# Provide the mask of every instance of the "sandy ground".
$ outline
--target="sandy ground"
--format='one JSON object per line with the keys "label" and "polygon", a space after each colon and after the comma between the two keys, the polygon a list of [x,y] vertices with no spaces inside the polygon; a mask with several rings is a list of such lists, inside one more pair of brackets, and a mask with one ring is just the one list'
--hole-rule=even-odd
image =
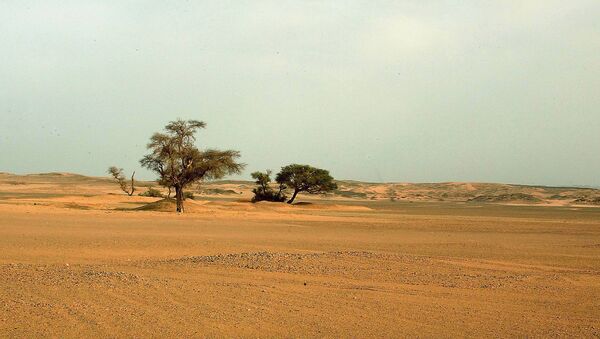
{"label": "sandy ground", "polygon": [[[42,187],[33,194],[4,195],[0,200],[0,337],[406,337],[599,337],[600,333],[600,208],[542,207],[447,203],[361,202],[316,202],[312,205],[290,206],[219,201],[188,202],[191,213],[180,215],[164,212],[131,210],[156,199],[109,194],[91,185],[78,187],[81,195],[56,194]],[[19,185],[20,193],[28,191]]]}

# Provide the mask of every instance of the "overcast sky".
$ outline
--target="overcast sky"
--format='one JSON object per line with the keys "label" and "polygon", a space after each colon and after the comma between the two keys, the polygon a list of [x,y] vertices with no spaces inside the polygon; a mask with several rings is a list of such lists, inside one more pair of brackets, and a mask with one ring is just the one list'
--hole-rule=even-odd
{"label": "overcast sky", "polygon": [[102,176],[112,163],[150,179],[154,177],[138,165],[150,135],[177,117],[202,120],[209,125],[198,137],[198,146],[239,149],[248,166],[242,178],[254,170],[275,169],[295,161],[329,169],[336,178],[372,181],[408,181],[412,182],[473,181],[560,185],[600,185],[600,0],[406,1],[48,1],[1,1],[0,6],[0,171],[19,173],[63,171]]}

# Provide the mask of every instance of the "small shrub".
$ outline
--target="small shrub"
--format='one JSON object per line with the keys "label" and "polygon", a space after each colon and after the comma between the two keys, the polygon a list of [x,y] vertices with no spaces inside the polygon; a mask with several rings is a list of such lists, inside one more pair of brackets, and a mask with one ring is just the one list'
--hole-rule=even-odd
{"label": "small shrub", "polygon": [[282,202],[284,202],[287,198],[284,194],[280,192],[276,192],[272,190],[267,190],[265,191],[260,188],[256,188],[252,190],[255,195],[252,199],[253,203],[261,201]]}
{"label": "small shrub", "polygon": [[185,199],[190,199],[194,200],[195,198],[193,192],[185,191],[183,196],[185,201]]}
{"label": "small shrub", "polygon": [[347,191],[341,190],[336,190],[333,192],[337,195],[347,198],[351,198],[364,199],[368,197],[366,193],[362,192]]}
{"label": "small shrub", "polygon": [[144,192],[139,194],[139,196],[150,197],[154,197],[161,198],[165,196],[158,190],[151,187],[146,191]]}
{"label": "small shrub", "polygon": [[285,186],[280,184],[278,192],[275,192],[269,185],[271,180],[270,176],[272,171],[268,170],[264,173],[260,172],[255,172],[250,175],[256,180],[255,183],[259,186],[253,189],[254,196],[251,201],[254,203],[261,201],[281,202],[285,201],[287,197],[284,193]]}
{"label": "small shrub", "polygon": [[215,188],[213,189],[202,189],[200,193],[202,194],[206,194],[225,195],[233,195],[242,194],[240,193],[239,193],[234,190],[228,189]]}
{"label": "small shrub", "polygon": [[130,196],[132,196],[135,191],[135,181],[134,183],[135,170],[131,177],[131,183],[129,186],[123,173],[123,169],[115,166],[108,167],[108,172],[118,184],[123,192],[124,192]]}

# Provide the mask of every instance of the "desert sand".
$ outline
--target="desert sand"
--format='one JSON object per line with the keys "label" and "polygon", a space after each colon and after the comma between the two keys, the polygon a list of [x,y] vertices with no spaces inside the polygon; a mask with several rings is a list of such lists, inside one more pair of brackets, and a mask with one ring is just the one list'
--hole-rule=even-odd
{"label": "desert sand", "polygon": [[[299,205],[247,202],[249,183],[229,182],[207,185],[195,200],[186,200],[186,213],[177,215],[168,203],[155,203],[161,199],[124,195],[109,180],[66,174],[23,176],[0,174],[0,337],[19,338],[46,337],[485,337],[600,337],[600,209],[589,203],[579,205],[577,199],[594,202],[597,190],[522,188],[508,187],[503,191],[486,184],[447,183],[434,186],[347,183],[338,195],[314,198],[300,195]],[[520,193],[538,198],[516,195],[518,201],[489,198]]]}

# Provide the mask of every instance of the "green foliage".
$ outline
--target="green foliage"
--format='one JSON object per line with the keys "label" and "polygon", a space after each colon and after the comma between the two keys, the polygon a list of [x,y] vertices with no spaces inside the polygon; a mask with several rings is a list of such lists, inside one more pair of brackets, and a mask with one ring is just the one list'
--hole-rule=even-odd
{"label": "green foliage", "polygon": [[327,170],[317,168],[307,165],[294,164],[283,167],[276,177],[276,181],[282,186],[292,189],[294,192],[292,198],[287,202],[291,204],[299,192],[306,192],[310,194],[320,194],[332,191],[337,189],[337,185]]}
{"label": "green foliage", "polygon": [[183,193],[184,200],[186,199],[190,199],[194,200],[195,198],[194,194],[192,193],[194,192],[187,191]]}
{"label": "green foliage", "polygon": [[139,196],[150,197],[152,197],[161,198],[165,196],[158,190],[151,187],[146,191],[144,192],[139,194]]}
{"label": "green foliage", "polygon": [[211,149],[201,150],[195,146],[195,133],[206,126],[204,122],[193,120],[183,120],[179,119],[166,125],[164,133],[155,133],[151,138],[147,146],[150,153],[144,156],[140,161],[143,166],[155,172],[159,175],[158,183],[165,187],[173,187],[175,191],[175,197],[177,201],[177,212],[183,212],[184,189],[193,183],[206,179],[219,179],[227,175],[241,172],[245,165],[236,161],[240,156],[238,151],[229,150],[223,151]]}
{"label": "green foliage", "polygon": [[256,195],[252,198],[252,202],[264,201],[281,202],[285,201],[287,198],[283,192],[286,186],[280,185],[278,193],[276,192],[270,187],[271,177],[270,178],[272,171],[268,170],[264,173],[258,171],[251,174],[251,175],[258,187],[254,188],[252,192]]}

